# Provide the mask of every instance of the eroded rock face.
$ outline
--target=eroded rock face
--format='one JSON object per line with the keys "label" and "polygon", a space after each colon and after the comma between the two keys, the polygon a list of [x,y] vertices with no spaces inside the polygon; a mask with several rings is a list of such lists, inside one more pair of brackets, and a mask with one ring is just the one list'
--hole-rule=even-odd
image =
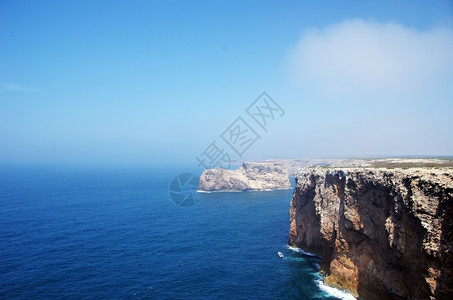
{"label": "eroded rock face", "polygon": [[371,168],[315,168],[307,169],[297,176],[297,182],[290,208],[290,226],[289,243],[316,254],[322,257],[322,269],[326,276],[325,280],[326,284],[349,290],[355,295],[368,299],[398,298],[421,299],[453,299],[453,172],[451,168],[425,168],[391,169],[369,167]]}
{"label": "eroded rock face", "polygon": [[266,190],[289,189],[291,186],[287,170],[277,163],[243,163],[241,167],[235,170],[230,170],[219,168],[205,170],[200,177],[199,190],[202,191],[234,191],[257,190]]}

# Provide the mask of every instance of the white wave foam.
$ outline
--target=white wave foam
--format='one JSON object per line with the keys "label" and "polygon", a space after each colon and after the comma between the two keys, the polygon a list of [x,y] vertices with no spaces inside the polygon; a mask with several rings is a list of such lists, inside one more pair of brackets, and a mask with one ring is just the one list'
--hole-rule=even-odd
{"label": "white wave foam", "polygon": [[208,193],[206,194],[211,193],[239,193],[244,191],[240,191],[226,190],[217,190],[211,191],[201,190],[197,190],[198,193]]}
{"label": "white wave foam", "polygon": [[297,247],[289,246],[288,244],[287,248],[295,252],[301,253],[308,256],[318,256],[312,253],[307,252]]}
{"label": "white wave foam", "polygon": [[251,192],[261,192],[276,191],[280,191],[292,189],[293,188],[291,188],[283,189],[269,189],[251,190],[215,190],[211,191],[201,190],[197,190],[198,193],[232,193]]}
{"label": "white wave foam", "polygon": [[326,286],[322,280],[316,280],[317,284],[318,284],[319,288],[330,295],[340,299],[347,300],[356,300],[356,298],[352,295],[351,294],[341,290],[332,287]]}
{"label": "white wave foam", "polygon": [[[323,281],[323,277],[319,272],[315,272],[315,277],[320,279],[316,279],[315,281],[321,290],[331,296],[335,297],[339,299],[348,300],[356,300],[356,298],[351,294],[345,291],[325,285]],[[317,255],[305,251],[297,247],[295,247],[287,245],[288,249],[295,252],[310,256],[317,256]],[[321,267],[318,263],[313,264],[318,270],[319,271]]]}

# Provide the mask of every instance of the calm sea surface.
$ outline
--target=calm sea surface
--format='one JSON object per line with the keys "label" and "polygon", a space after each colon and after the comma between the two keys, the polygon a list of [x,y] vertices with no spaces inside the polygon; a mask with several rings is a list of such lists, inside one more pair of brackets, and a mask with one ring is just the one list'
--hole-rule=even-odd
{"label": "calm sea surface", "polygon": [[[168,194],[169,184],[174,176],[185,170],[129,169],[25,169],[0,169],[0,299],[58,298],[75,299],[85,298],[92,299],[121,298],[156,299],[337,299],[319,281],[317,271],[319,259],[290,249],[286,246],[288,237],[288,212],[292,191],[225,193],[204,194],[197,205],[185,208],[174,205]],[[277,254],[278,250],[286,256],[282,259]]]}

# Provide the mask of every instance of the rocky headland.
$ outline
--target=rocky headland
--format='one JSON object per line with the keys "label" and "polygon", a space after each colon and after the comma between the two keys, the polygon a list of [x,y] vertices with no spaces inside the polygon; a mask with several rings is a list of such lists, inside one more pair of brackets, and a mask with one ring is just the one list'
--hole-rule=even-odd
{"label": "rocky headland", "polygon": [[325,276],[324,282],[328,285],[347,290],[354,295],[364,299],[453,299],[453,165],[451,160],[416,160],[387,159],[380,160],[336,162],[330,167],[306,168],[296,176],[296,186],[290,206],[290,223],[289,244],[318,255],[322,258],[321,269]]}
{"label": "rocky headland", "polygon": [[288,171],[280,164],[276,162],[245,162],[238,169],[232,170],[220,168],[210,169],[205,170],[200,177],[199,187],[199,191],[235,191],[258,190],[272,190],[287,189],[291,188]]}
{"label": "rocky headland", "polygon": [[343,161],[345,160],[333,159],[277,159],[275,160],[267,160],[263,162],[268,163],[274,163],[287,170],[289,176],[295,176],[298,172],[300,170],[307,167],[322,166],[329,166],[339,161]]}

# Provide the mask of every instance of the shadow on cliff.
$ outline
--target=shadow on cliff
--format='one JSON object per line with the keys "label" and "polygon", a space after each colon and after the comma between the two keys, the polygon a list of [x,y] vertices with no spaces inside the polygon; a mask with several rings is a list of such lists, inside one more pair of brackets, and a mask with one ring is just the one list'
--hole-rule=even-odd
{"label": "shadow on cliff", "polygon": [[435,215],[440,216],[441,222],[441,244],[442,249],[439,249],[439,255],[441,256],[442,264],[442,270],[438,279],[438,283],[436,291],[436,297],[439,299],[453,299],[453,196],[453,189],[446,188],[443,195],[439,195],[442,200]]}
{"label": "shadow on cliff", "polygon": [[[407,178],[402,181],[408,194],[401,193],[393,184],[383,185],[362,181],[360,190],[352,196],[357,202],[358,213],[363,224],[363,228],[359,231],[349,230],[345,227],[341,226],[351,236],[356,236],[353,244],[356,249],[353,251],[355,264],[359,267],[357,294],[365,299],[382,299],[384,291],[390,291],[384,298],[389,299],[404,299],[409,295],[409,299],[429,299],[432,295],[437,299],[452,299],[453,291],[453,261],[452,257],[453,217],[453,208],[451,196],[448,196],[449,192],[444,190],[443,194],[438,194],[437,190],[428,183],[429,188],[421,185],[427,182],[415,183],[414,178]],[[414,201],[414,184],[418,193],[422,192],[421,197],[431,205],[438,202],[429,200],[435,198],[439,200],[435,217],[441,221],[441,244],[447,251],[438,248],[438,254],[428,253],[424,242],[427,237],[427,231],[422,224],[420,215],[426,214]],[[439,274],[429,274],[435,270],[441,270]],[[387,182],[392,182],[390,177]]]}
{"label": "shadow on cliff", "polygon": [[[404,204],[404,200],[393,187],[385,186],[361,178],[357,178],[358,183],[348,179],[348,190],[353,193],[347,197],[356,203],[349,203],[346,199],[346,206],[356,207],[363,227],[358,230],[350,229],[343,227],[352,242],[353,259],[358,269],[358,282],[357,291],[360,297],[366,299],[405,299],[404,295],[418,294],[422,299],[428,297],[429,291],[421,272],[415,272],[408,267],[418,263],[423,265],[426,263],[420,253],[425,231],[417,218],[410,214],[410,208]],[[398,212],[394,211],[393,207],[399,207]]]}

